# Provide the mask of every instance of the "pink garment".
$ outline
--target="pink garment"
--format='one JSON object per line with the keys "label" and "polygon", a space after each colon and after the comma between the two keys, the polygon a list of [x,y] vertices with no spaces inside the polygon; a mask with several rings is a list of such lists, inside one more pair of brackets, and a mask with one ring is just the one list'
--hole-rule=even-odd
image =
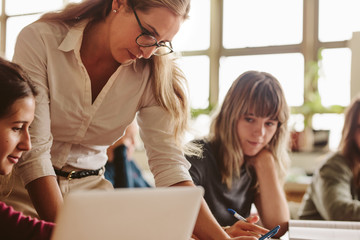
{"label": "pink garment", "polygon": [[0,201],[0,239],[27,240],[49,240],[51,236],[54,227],[54,223],[47,222],[34,218],[28,217],[24,215],[20,212],[16,211],[11,207]]}

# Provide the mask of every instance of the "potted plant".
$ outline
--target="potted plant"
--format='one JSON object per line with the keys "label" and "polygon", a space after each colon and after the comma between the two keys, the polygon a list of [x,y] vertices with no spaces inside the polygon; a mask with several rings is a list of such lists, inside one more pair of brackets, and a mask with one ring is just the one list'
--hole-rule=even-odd
{"label": "potted plant", "polygon": [[345,107],[337,105],[333,105],[329,107],[324,107],[321,102],[321,98],[318,89],[318,80],[320,76],[319,74],[321,70],[321,63],[322,57],[320,48],[318,56],[318,61],[313,61],[309,63],[306,67],[307,70],[305,74],[304,85],[304,102],[302,106],[296,107],[292,107],[291,112],[293,114],[302,114],[304,117],[304,128],[303,132],[292,132],[292,151],[313,151],[317,143],[322,146],[325,142],[329,142],[325,140],[317,141],[317,137],[328,136],[329,134],[329,130],[313,130],[312,119],[314,114],[321,113],[342,113]]}

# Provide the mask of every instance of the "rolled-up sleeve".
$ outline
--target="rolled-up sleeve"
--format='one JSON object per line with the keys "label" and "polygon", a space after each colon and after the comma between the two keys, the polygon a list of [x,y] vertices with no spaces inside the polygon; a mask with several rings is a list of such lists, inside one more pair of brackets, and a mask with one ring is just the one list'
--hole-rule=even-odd
{"label": "rolled-up sleeve", "polygon": [[180,147],[176,143],[174,136],[174,128],[170,114],[159,106],[151,106],[140,109],[138,116],[138,122],[140,129],[140,135],[144,143],[144,145],[149,161],[149,167],[154,176],[156,187],[165,187],[184,181],[192,181],[191,177],[188,170],[191,165],[186,159]]}
{"label": "rolled-up sleeve", "polygon": [[52,137],[50,129],[49,96],[49,91],[47,79],[46,53],[45,52],[46,47],[38,31],[34,31],[33,27],[27,27],[19,34],[16,45],[13,61],[19,64],[27,73],[35,84],[38,94],[36,98],[36,106],[35,117],[30,129],[32,146],[32,150],[23,154],[22,158],[18,165],[18,171],[24,183],[27,184],[32,181],[43,176],[55,175],[51,162],[50,151],[52,143]]}

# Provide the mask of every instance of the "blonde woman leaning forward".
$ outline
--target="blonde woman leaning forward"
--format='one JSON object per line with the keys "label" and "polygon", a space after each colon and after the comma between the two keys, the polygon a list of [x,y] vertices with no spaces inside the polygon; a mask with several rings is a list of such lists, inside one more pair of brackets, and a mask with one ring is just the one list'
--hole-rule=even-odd
{"label": "blonde woman leaning forward", "polygon": [[[105,150],[123,135],[124,131],[136,116],[140,129],[140,134],[145,145],[150,167],[157,186],[193,186],[188,170],[190,166],[183,155],[183,145],[181,140],[188,123],[188,104],[184,88],[185,80],[171,57],[172,48],[171,41],[188,15],[190,4],[189,0],[86,0],[80,3],[68,5],[63,11],[45,14],[40,20],[24,28],[18,36],[13,60],[20,64],[28,73],[39,90],[34,121],[31,129],[33,149],[25,154],[18,167],[19,178],[8,203],[30,215],[38,214],[43,219],[51,221],[55,219],[57,211],[67,193],[79,189],[112,189],[112,184],[104,179],[103,170],[107,159]],[[204,202],[194,231],[201,239],[220,239],[228,237],[212,216]]]}
{"label": "blonde woman leaning forward", "polygon": [[[231,226],[225,230],[229,235],[234,236],[241,234],[247,234],[251,235],[253,223],[258,220],[258,216],[249,216],[252,203],[254,203],[258,211],[260,219],[264,227],[271,229],[277,225],[281,226],[277,236],[283,235],[287,230],[289,215],[288,206],[282,186],[288,164],[287,143],[287,123],[289,116],[289,111],[282,88],[276,78],[266,72],[248,71],[239,76],[233,83],[226,95],[223,103],[212,122],[209,136],[204,139],[195,141],[204,149],[202,157],[193,156],[188,158],[192,165],[190,172],[195,184],[203,186],[205,190],[205,199],[218,222],[223,226]],[[227,211],[229,207],[248,219],[249,223],[239,221]]]}

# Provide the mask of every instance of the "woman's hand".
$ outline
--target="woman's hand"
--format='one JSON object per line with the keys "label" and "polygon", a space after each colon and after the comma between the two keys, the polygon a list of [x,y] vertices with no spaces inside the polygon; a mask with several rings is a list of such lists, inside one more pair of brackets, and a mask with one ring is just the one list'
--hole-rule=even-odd
{"label": "woman's hand", "polygon": [[[257,215],[253,215],[245,219],[249,222],[240,221],[240,220],[231,226],[223,229],[227,232],[226,233],[232,238],[227,238],[223,240],[258,240],[259,237],[264,234],[268,232],[268,230],[267,229],[262,227],[255,224],[259,221],[259,216]],[[193,234],[190,240],[201,240],[201,239],[197,237]]]}
{"label": "woman's hand", "polygon": [[275,167],[275,160],[272,154],[269,150],[264,148],[256,155],[251,157],[249,157],[248,161],[250,165],[254,166],[255,170],[260,171],[269,167]]}
{"label": "woman's hand", "polygon": [[[259,221],[259,216],[255,215],[247,218],[247,222],[242,221],[238,221],[229,228],[225,229],[226,233],[233,238],[230,239],[238,239],[237,236],[238,237],[243,236],[251,236],[256,238],[245,238],[244,239],[257,239],[258,238],[263,234],[267,233],[268,231],[267,229],[255,224]],[[244,238],[242,238],[238,238],[240,239]]]}
{"label": "woman's hand", "polygon": [[[229,238],[224,240],[238,240],[236,239],[243,240],[258,240],[258,238],[249,236],[239,236],[241,237]],[[199,240],[201,239],[197,238],[194,234],[190,239],[191,240]]]}
{"label": "woman's hand", "polygon": [[[258,238],[253,236],[241,236],[239,237],[231,238],[231,240],[258,240]],[[226,240],[228,240],[227,238]]]}

